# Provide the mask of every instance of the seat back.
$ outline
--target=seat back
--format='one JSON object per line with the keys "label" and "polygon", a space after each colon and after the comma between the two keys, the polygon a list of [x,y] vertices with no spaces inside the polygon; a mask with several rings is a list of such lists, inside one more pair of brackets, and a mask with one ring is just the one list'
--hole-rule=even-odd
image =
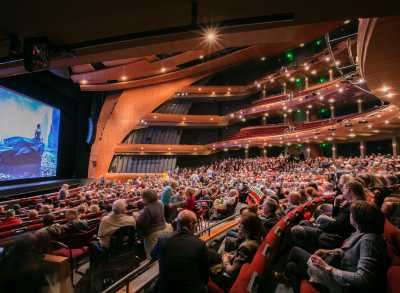
{"label": "seat back", "polygon": [[135,242],[136,235],[136,231],[135,227],[131,226],[124,226],[115,231],[112,235],[110,240],[109,253],[112,255],[116,255],[132,250],[134,246]]}
{"label": "seat back", "polygon": [[93,239],[93,234],[94,236],[98,228],[94,228],[84,232],[69,234],[67,238],[66,238],[64,242],[68,245],[69,248],[74,249],[81,248],[85,246],[88,246],[89,244]]}

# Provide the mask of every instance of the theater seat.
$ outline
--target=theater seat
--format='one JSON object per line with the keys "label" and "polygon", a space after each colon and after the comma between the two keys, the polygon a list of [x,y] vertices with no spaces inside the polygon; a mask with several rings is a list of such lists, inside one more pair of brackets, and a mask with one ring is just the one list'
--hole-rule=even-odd
{"label": "theater seat", "polygon": [[387,274],[387,292],[390,293],[400,293],[400,285],[399,281],[400,277],[400,266],[391,266],[388,271]]}
{"label": "theater seat", "polygon": [[319,293],[319,289],[318,291],[308,280],[303,279],[301,282],[300,287],[300,293]]}
{"label": "theater seat", "polygon": [[[52,251],[52,254],[60,256],[68,257],[69,258],[71,256],[74,260],[74,258],[78,258],[83,256],[86,255],[89,251],[88,247],[84,246],[86,247],[69,249],[67,248],[62,248]],[[71,251],[71,255],[70,256],[70,251]]]}
{"label": "theater seat", "polygon": [[217,285],[210,279],[208,282],[208,292],[211,293],[224,293],[224,290],[222,289]]}

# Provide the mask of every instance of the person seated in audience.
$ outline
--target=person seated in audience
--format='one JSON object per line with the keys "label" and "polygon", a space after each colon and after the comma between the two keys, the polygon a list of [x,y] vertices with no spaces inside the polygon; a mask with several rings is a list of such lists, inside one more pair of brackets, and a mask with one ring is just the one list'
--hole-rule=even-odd
{"label": "person seated in audience", "polygon": [[16,215],[14,210],[12,209],[10,209],[6,211],[5,215],[5,219],[0,222],[0,227],[11,226],[16,226],[22,224],[22,220],[18,217]]}
{"label": "person seated in audience", "polygon": [[195,193],[195,189],[189,187],[185,189],[185,201],[184,208],[190,210],[194,212],[196,212],[196,202]]}
{"label": "person seated in audience", "polygon": [[358,200],[365,200],[365,195],[363,186],[359,182],[353,181],[348,181],[343,188],[343,194],[335,198],[333,209],[332,213],[333,217],[329,219],[325,219],[322,224],[316,224],[309,221],[302,221],[301,225],[297,225],[291,228],[291,238],[294,246],[299,246],[311,252],[318,248],[334,248],[339,246],[345,238],[346,238],[353,232],[353,228],[350,224],[350,218],[349,213],[351,202]]}
{"label": "person seated in audience", "polygon": [[261,241],[263,228],[260,218],[255,213],[247,213],[240,221],[238,233],[238,238],[243,239],[236,250],[228,252],[226,250],[222,256],[222,265],[221,270],[211,275],[212,280],[220,287],[226,291],[230,289],[238,274],[243,264],[251,262],[256,252]]}
{"label": "person seated in audience", "polygon": [[22,212],[23,211],[20,204],[14,204],[12,208],[15,212],[16,215],[20,215]]}
{"label": "person seated in audience", "polygon": [[301,200],[301,196],[299,192],[295,191],[291,191],[288,195],[288,200],[286,208],[284,212],[286,214],[290,211],[295,208],[299,205]]}
{"label": "person seated in audience", "polygon": [[31,221],[39,218],[39,212],[35,209],[31,209],[30,211],[29,209],[28,215],[28,219]]}
{"label": "person seated in audience", "polygon": [[66,215],[65,215],[67,220],[66,224],[68,233],[78,233],[80,232],[87,231],[89,228],[87,221],[83,220],[81,220],[78,213],[76,209],[70,209],[66,211]]}
{"label": "person seated in audience", "polygon": [[175,181],[171,181],[171,182],[166,181],[164,184],[165,186],[161,193],[161,202],[163,203],[164,207],[164,211],[166,219],[169,223],[172,219],[171,218],[171,208],[170,203],[171,205],[171,199],[174,194],[177,185]]}
{"label": "person seated in audience", "polygon": [[190,210],[182,210],[177,217],[177,231],[167,235],[161,236],[158,241],[151,254],[153,260],[158,260],[159,264],[159,278],[156,292],[162,293],[177,292],[184,292],[203,293],[207,292],[207,284],[209,277],[209,272],[208,251],[204,242],[194,235],[196,229],[197,215]]}
{"label": "person seated in audience", "polygon": [[400,228],[400,202],[384,202],[382,205],[381,210],[387,220],[391,222],[392,224],[398,228]]}
{"label": "person seated in audience", "polygon": [[64,200],[69,197],[69,185],[67,184],[63,184],[61,188],[58,193],[58,199],[60,200]]}
{"label": "person seated in audience", "polygon": [[92,204],[91,206],[90,204],[89,211],[90,213],[95,214],[99,214],[100,212],[100,208],[98,204]]}
{"label": "person seated in audience", "polygon": [[51,207],[48,205],[41,205],[40,210],[39,208],[39,213],[42,214],[47,214],[51,213]]}
{"label": "person seated in audience", "polygon": [[126,214],[126,201],[123,199],[119,199],[114,201],[112,207],[112,212],[108,215],[103,217],[100,222],[98,233],[99,240],[101,247],[105,248],[109,248],[110,239],[111,235],[117,230],[122,227],[129,226],[136,227],[136,223],[135,218]]}
{"label": "person seated in audience", "polygon": [[264,227],[265,233],[269,233],[267,232],[278,222],[279,218],[276,213],[278,209],[279,205],[279,203],[274,199],[269,197],[264,200],[264,201],[262,205],[262,213],[260,217]]}
{"label": "person seated in audience", "polygon": [[350,211],[350,221],[355,230],[348,239],[344,241],[341,247],[333,250],[321,249],[312,254],[299,247],[295,247],[290,251],[284,275],[274,274],[277,279],[286,282],[289,280],[295,292],[299,292],[300,280],[307,279],[323,292],[381,292],[385,286],[385,277],[388,264],[387,250],[385,241],[383,237],[384,219],[383,215],[376,206],[377,205],[363,201],[356,201],[351,204]]}
{"label": "person seated in audience", "polygon": [[87,204],[85,203],[83,203],[79,205],[76,210],[78,214],[80,217],[86,215],[88,208]]}
{"label": "person seated in audience", "polygon": [[141,233],[144,237],[144,246],[147,257],[150,257],[150,254],[157,242],[159,237],[173,231],[172,230],[172,226],[166,222],[164,215],[164,207],[162,203],[158,198],[157,193],[153,190],[147,189],[142,192],[142,200],[144,204],[144,207],[139,213],[136,217],[137,228]]}

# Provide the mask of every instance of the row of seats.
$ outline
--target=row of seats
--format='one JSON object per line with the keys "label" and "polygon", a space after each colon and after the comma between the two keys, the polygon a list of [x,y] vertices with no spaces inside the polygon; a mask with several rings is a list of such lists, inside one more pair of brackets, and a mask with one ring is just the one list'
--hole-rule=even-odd
{"label": "row of seats", "polygon": [[164,127],[150,127],[148,128],[140,129],[136,130],[129,135],[124,141],[125,144],[178,144],[182,133],[182,130],[174,128]]}

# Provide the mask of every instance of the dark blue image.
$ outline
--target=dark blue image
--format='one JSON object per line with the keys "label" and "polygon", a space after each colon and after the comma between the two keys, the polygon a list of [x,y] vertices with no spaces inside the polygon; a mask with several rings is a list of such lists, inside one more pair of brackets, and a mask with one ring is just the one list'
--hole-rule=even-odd
{"label": "dark blue image", "polygon": [[57,109],[13,91],[0,87],[0,182],[10,180],[56,176],[57,164],[58,142],[60,119],[60,111]]}

